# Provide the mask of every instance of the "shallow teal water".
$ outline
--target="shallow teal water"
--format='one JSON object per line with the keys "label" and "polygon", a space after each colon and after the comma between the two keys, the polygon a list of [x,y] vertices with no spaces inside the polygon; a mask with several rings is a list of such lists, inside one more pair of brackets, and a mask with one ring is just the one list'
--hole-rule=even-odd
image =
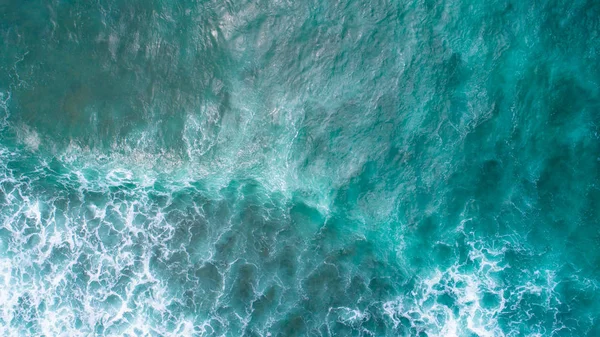
{"label": "shallow teal water", "polygon": [[80,1],[0,0],[0,336],[600,336],[600,2],[571,0],[511,1],[182,1],[136,0]]}

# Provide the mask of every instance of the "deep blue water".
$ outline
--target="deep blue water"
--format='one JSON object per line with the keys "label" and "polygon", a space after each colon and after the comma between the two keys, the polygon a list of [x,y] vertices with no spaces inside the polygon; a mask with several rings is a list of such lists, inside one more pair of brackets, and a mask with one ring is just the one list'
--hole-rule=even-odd
{"label": "deep blue water", "polygon": [[485,1],[448,0],[338,1],[0,0],[0,336],[360,336],[477,337],[498,336],[600,336],[600,2],[579,0]]}

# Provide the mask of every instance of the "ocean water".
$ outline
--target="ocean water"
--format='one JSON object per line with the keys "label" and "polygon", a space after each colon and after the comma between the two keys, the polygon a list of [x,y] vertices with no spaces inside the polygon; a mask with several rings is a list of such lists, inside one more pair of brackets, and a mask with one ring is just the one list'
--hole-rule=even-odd
{"label": "ocean water", "polygon": [[350,336],[483,337],[600,336],[600,2],[592,0],[404,0],[340,1],[238,0],[104,0],[0,0],[0,336]]}

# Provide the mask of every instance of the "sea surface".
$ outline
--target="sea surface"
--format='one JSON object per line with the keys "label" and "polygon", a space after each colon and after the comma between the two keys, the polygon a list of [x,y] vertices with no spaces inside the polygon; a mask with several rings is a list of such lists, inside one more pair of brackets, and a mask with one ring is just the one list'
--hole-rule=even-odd
{"label": "sea surface", "polygon": [[0,336],[400,336],[433,337],[600,336],[600,1],[588,0],[252,0],[0,0]]}

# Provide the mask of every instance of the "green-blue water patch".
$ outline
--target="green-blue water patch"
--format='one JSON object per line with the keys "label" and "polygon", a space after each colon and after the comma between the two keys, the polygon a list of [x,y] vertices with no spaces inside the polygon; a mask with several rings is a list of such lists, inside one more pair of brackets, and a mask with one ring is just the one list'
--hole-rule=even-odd
{"label": "green-blue water patch", "polygon": [[370,1],[135,1],[113,0],[97,3],[0,0],[0,336],[85,336],[600,336],[598,285],[600,280],[600,119],[599,6],[593,1]]}

